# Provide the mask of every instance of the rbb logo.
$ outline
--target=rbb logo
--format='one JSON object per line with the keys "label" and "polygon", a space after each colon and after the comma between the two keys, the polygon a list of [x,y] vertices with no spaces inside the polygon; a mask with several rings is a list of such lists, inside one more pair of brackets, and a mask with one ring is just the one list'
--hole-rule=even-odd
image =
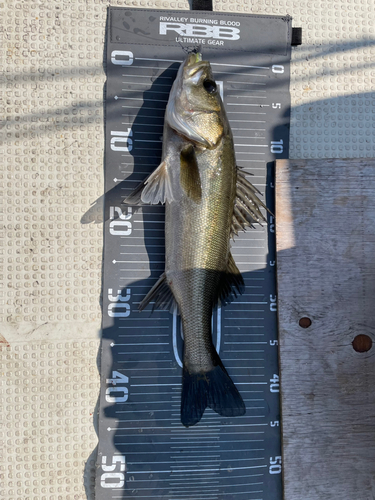
{"label": "rbb logo", "polygon": [[231,40],[236,40],[240,39],[240,30],[236,28],[217,26],[202,25],[177,23],[160,22],[160,29],[159,31],[160,35],[167,35],[167,31],[173,31],[182,36],[193,36],[205,38],[209,38]]}

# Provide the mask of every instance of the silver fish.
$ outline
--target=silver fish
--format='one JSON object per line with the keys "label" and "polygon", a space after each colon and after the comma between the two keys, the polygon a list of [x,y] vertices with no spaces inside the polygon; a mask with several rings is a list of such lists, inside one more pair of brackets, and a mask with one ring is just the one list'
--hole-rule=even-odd
{"label": "silver fish", "polygon": [[141,303],[139,309],[143,310],[149,302],[154,301],[154,306],[172,309],[176,304],[181,315],[184,338],[183,377],[181,401],[181,423],[188,427],[199,422],[207,405],[222,416],[238,416],[246,413],[245,405],[242,398],[226,370],[212,342],[211,319],[213,308],[218,302],[225,303],[240,294],[244,285],[243,279],[230,252],[230,238],[244,228],[266,220],[259,207],[266,207],[258,198],[259,191],[246,179],[245,175],[236,165],[233,137],[223,104],[208,61],[203,61],[200,53],[191,53],[180,67],[172,88],[166,110],[163,137],[162,163],[124,202],[133,205],[165,203],[165,228],[166,258],[165,271]]}

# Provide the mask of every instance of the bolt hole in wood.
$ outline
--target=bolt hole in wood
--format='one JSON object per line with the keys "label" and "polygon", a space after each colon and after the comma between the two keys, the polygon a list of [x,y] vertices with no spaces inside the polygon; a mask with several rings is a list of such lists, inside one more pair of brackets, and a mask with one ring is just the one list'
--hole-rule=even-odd
{"label": "bolt hole in wood", "polygon": [[362,334],[358,334],[354,339],[352,343],[353,349],[357,352],[362,353],[366,352],[370,350],[372,346],[372,340],[368,335]]}
{"label": "bolt hole in wood", "polygon": [[304,317],[299,320],[299,326],[303,328],[307,328],[311,326],[312,322],[310,318],[306,317]]}

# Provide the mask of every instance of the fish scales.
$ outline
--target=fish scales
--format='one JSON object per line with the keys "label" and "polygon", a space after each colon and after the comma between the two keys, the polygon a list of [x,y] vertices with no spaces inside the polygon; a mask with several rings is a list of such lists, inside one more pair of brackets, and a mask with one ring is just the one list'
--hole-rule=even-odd
{"label": "fish scales", "polygon": [[205,150],[196,154],[201,176],[202,196],[202,203],[197,204],[187,196],[183,196],[180,207],[178,202],[166,203],[166,275],[180,311],[182,319],[185,346],[184,353],[184,363],[189,365],[194,372],[213,368],[212,356],[211,325],[212,308],[222,272],[226,271],[229,251],[229,239],[233,205],[236,189],[235,169],[225,169],[222,157],[226,148],[233,157],[232,145],[223,143],[215,151]]}
{"label": "fish scales", "polygon": [[257,190],[244,176],[236,165],[232,133],[212,72],[209,62],[203,60],[201,54],[192,53],[180,67],[172,88],[166,110],[164,126],[162,164],[124,201],[129,204],[162,203],[166,204],[165,225],[166,259],[165,272],[140,304],[141,311],[149,302],[154,301],[154,307],[177,308],[181,315],[184,338],[183,373],[181,402],[181,421],[186,428],[199,422],[207,405],[222,416],[242,416],[246,410],[243,400],[220,359],[212,342],[211,320],[213,307],[220,301],[225,304],[243,290],[243,280],[230,252],[230,238],[244,228],[265,219],[259,208],[265,206],[257,197]]}

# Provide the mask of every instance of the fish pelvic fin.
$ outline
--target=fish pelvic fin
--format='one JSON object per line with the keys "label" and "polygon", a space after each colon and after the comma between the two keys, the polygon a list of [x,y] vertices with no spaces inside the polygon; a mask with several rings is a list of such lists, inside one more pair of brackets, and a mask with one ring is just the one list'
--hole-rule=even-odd
{"label": "fish pelvic fin", "polygon": [[188,369],[184,367],[183,374],[182,392],[181,401],[181,422],[186,428],[194,425],[200,421],[207,406],[211,407],[215,412],[222,416],[228,417],[243,416],[246,412],[246,408],[243,400],[239,392],[226,371],[218,355],[216,354],[218,364],[210,371],[202,373],[189,373]]}
{"label": "fish pelvic fin", "polygon": [[200,203],[202,198],[201,182],[197,159],[194,148],[191,144],[190,144],[183,148],[180,154],[180,183],[183,190],[189,198],[190,198],[196,203]]}
{"label": "fish pelvic fin", "polygon": [[126,197],[123,203],[130,205],[157,204],[160,203],[164,204],[166,201],[171,202],[175,200],[172,187],[172,180],[168,168],[168,164],[165,159],[154,172],[153,172],[139,185],[135,189],[130,195]]}
{"label": "fish pelvic fin", "polygon": [[163,273],[155,284],[140,303],[138,308],[141,312],[151,301],[155,301],[151,310],[153,311],[158,308],[169,310],[172,313],[177,306],[171,290],[167,282],[166,275],[167,274]]}
{"label": "fish pelvic fin", "polygon": [[237,174],[236,195],[231,227],[231,238],[238,234],[238,232],[248,227],[254,228],[254,224],[268,221],[261,211],[263,207],[267,212],[271,213],[264,203],[259,198],[260,191],[246,179],[246,173],[237,166]]}
{"label": "fish pelvic fin", "polygon": [[215,298],[215,304],[220,300],[222,305],[225,305],[229,303],[235,298],[242,294],[244,290],[244,281],[242,276],[235,262],[231,253],[229,253],[228,259],[227,270],[221,274],[220,280],[219,284],[217,288],[217,294]]}

